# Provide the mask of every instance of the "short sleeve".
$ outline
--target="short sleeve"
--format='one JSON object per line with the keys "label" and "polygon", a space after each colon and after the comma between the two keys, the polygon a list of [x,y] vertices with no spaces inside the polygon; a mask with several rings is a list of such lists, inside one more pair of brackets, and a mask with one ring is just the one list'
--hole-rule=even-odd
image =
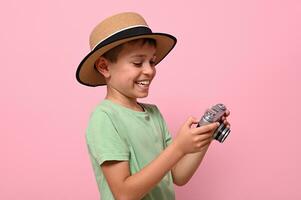
{"label": "short sleeve", "polygon": [[170,133],[169,132],[168,128],[164,119],[163,120],[164,134],[165,138],[165,142],[168,147],[172,142],[172,138]]}
{"label": "short sleeve", "polygon": [[129,160],[129,149],[127,144],[125,140],[121,138],[117,130],[108,114],[100,110],[95,110],[90,117],[90,118],[86,134],[86,140],[89,151],[91,155],[95,158],[99,165],[106,161],[111,160]]}

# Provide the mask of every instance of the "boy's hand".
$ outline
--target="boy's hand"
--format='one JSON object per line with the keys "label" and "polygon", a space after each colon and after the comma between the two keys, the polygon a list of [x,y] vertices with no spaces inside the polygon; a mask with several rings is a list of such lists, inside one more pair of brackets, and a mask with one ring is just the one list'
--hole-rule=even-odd
{"label": "boy's hand", "polygon": [[219,125],[217,122],[205,125],[200,127],[196,127],[196,128],[192,127],[193,124],[196,124],[200,121],[193,117],[190,117],[183,125],[180,129],[174,141],[174,143],[178,149],[179,150],[184,154],[191,153],[199,152],[213,140],[212,136],[215,130]]}
{"label": "boy's hand", "polygon": [[222,118],[223,123],[229,128],[230,128],[230,124],[227,120],[227,118],[230,114],[230,111],[228,110],[226,110],[225,114]]}

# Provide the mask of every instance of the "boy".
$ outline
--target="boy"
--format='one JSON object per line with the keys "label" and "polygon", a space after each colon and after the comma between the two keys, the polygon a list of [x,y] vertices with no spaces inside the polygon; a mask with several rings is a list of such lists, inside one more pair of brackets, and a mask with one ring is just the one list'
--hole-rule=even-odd
{"label": "boy", "polygon": [[[181,128],[173,142],[171,136],[168,131],[167,126],[159,110],[155,105],[137,102],[137,98],[147,97],[150,85],[156,73],[156,65],[172,50],[176,43],[176,38],[166,33],[153,33],[141,15],[131,12],[126,12],[109,17],[96,26],[90,36],[91,51],[79,65],[76,75],[78,82],[88,86],[95,86],[106,85],[107,89],[106,97],[95,109],[91,115],[87,130],[86,139],[90,157],[101,197],[104,200],[118,199],[125,200],[131,199],[158,200],[170,200],[175,199],[173,183],[180,186],[188,182],[201,162],[212,140],[212,134],[219,124],[215,123],[193,129],[192,125],[198,122],[197,118],[190,117]],[[223,123],[227,123],[225,115]]]}

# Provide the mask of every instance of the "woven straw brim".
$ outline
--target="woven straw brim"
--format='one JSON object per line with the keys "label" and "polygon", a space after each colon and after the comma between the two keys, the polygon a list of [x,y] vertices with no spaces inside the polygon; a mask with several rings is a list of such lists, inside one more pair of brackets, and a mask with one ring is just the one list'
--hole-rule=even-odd
{"label": "woven straw brim", "polygon": [[135,39],[146,38],[151,38],[156,40],[156,60],[155,65],[157,65],[174,47],[177,41],[175,37],[171,35],[164,33],[153,33],[149,34],[142,35],[134,36],[118,40],[102,47],[92,50],[81,62],[77,69],[76,73],[76,77],[79,82],[84,85],[94,87],[99,86],[106,85],[105,79],[94,67],[95,61],[102,55],[109,50],[121,44]]}

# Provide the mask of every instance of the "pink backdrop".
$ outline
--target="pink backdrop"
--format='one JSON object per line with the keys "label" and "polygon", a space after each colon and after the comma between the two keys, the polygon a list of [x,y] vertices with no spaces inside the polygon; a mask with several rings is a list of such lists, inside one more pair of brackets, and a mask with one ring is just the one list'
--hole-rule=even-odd
{"label": "pink backdrop", "polygon": [[226,104],[232,112],[229,118],[232,126],[232,133],[223,144],[213,143],[197,172],[188,184],[183,187],[176,187],[177,200],[219,200],[287,199],[294,200],[301,199],[300,183],[301,175],[300,125],[301,101],[300,87],[301,43],[301,1],[283,1],[267,0],[241,1],[237,0],[217,1],[73,1],[21,1],[11,0],[2,2],[0,15],[1,25],[0,39],[1,49],[1,117],[0,130],[1,134],[0,199],[7,200],[27,199],[60,200],[98,199],[98,193],[84,138],[89,115],[93,107],[104,97],[105,89],[84,87],[75,81],[76,67],[89,50],[88,45],[88,36],[94,25],[107,16],[124,11],[135,11],[141,13],[155,32],[170,32],[178,38],[178,43],[174,50],[158,67],[157,76],[152,85],[149,97],[140,101],[158,104],[174,137],[185,120],[190,116],[200,117],[206,108],[218,102]]}

